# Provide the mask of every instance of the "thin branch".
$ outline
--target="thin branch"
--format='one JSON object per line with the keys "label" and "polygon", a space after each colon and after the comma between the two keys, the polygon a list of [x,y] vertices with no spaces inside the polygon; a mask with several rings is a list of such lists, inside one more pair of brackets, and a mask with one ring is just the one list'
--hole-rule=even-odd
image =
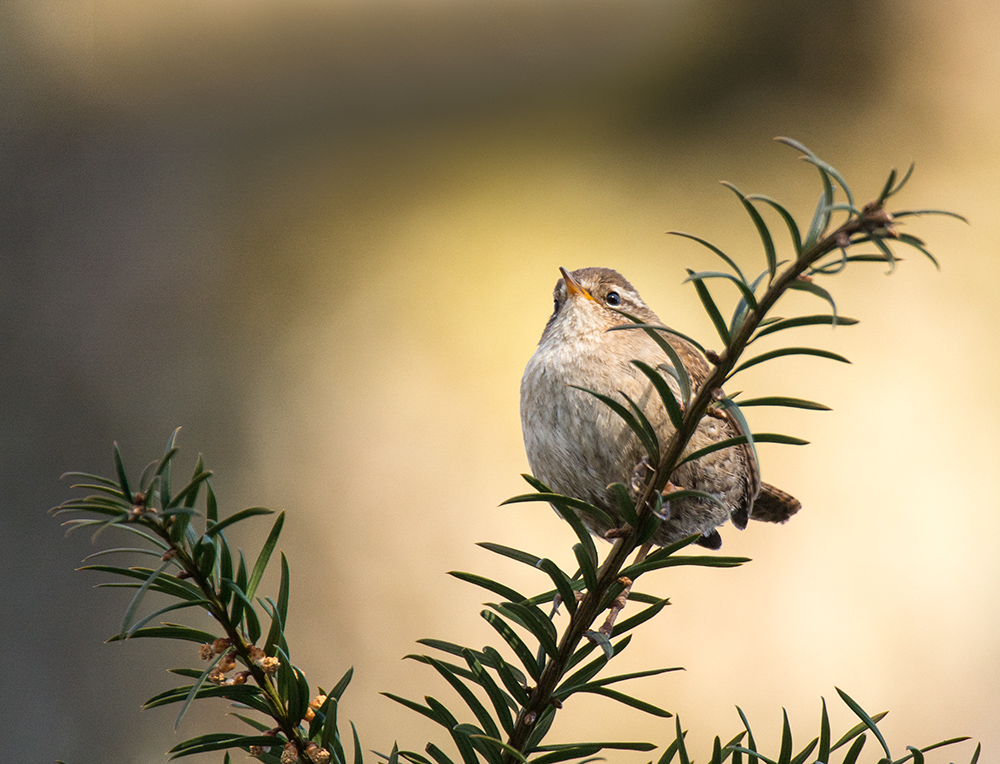
{"label": "thin branch", "polygon": [[[665,488],[698,424],[716,399],[719,391],[762,321],[781,296],[814,264],[829,253],[850,245],[852,237],[861,234],[874,238],[895,238],[892,219],[879,200],[866,206],[833,231],[802,252],[790,266],[776,275],[754,308],[749,309],[723,351],[711,358],[714,368],[685,409],[681,423],[662,450],[658,468],[652,471],[637,498],[638,521],[618,538],[598,572],[596,587],[585,592],[560,640],[556,657],[547,661],[527,704],[519,715],[507,742],[510,749],[522,752],[535,722],[553,701],[555,690],[580,642],[600,614],[600,606],[610,588],[614,585],[629,554],[639,546],[638,529],[651,509],[651,499]],[[514,764],[516,757],[509,751],[504,751],[503,764]]]}
{"label": "thin branch", "polygon": [[264,693],[269,709],[269,713],[289,741],[294,744],[300,760],[304,764],[311,764],[306,752],[307,739],[303,739],[299,732],[297,723],[292,723],[271,677],[252,659],[251,647],[239,629],[239,624],[233,622],[226,607],[208,577],[204,576],[199,567],[180,543],[171,540],[169,526],[162,521],[145,518],[141,522],[169,544],[175,560],[202,593],[207,603],[205,607],[213,618],[220,624],[232,648],[245,665],[256,683]]}

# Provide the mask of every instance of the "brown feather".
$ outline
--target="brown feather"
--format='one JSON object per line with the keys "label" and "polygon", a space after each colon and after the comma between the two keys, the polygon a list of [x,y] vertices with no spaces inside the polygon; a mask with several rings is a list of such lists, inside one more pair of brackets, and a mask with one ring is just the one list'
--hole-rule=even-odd
{"label": "brown feather", "polygon": [[[608,331],[625,323],[617,308],[650,324],[662,324],[628,281],[611,269],[587,268],[568,273],[557,282],[554,292],[554,312],[524,373],[521,391],[521,416],[528,460],[535,476],[555,491],[590,502],[604,510],[617,525],[625,522],[609,484],[633,484],[646,451],[632,430],[605,405],[578,387],[625,401],[625,395],[643,410],[662,445],[674,434],[674,427],[649,381],[631,363],[636,358],[655,368],[668,361],[661,348],[642,331]],[[668,501],[665,520],[652,540],[661,545],[698,533],[702,544],[716,549],[722,540],[715,529],[730,519],[737,528],[745,527],[749,515],[781,522],[793,513],[778,502],[775,510],[768,499],[777,489],[761,488],[754,453],[746,444],[721,449],[679,466],[669,478],[674,487],[710,492],[720,503],[689,497]],[[685,454],[742,434],[738,421],[725,409],[713,407],[694,432]],[[677,335],[665,335],[679,356],[696,390],[711,375],[712,365],[696,347]],[[599,535],[611,529],[583,514],[580,520]],[[680,387],[669,374],[663,375],[676,396]],[[759,511],[754,502],[759,492],[763,495]]]}
{"label": "brown feather", "polygon": [[754,520],[775,523],[784,523],[801,509],[801,503],[788,493],[767,483],[762,483],[760,490],[754,502],[750,517]]}

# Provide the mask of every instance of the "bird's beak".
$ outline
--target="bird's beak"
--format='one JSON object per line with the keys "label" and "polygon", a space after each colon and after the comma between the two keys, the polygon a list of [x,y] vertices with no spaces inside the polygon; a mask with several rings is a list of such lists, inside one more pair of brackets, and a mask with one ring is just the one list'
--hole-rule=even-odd
{"label": "bird's beak", "polygon": [[567,287],[568,296],[581,296],[592,301],[594,299],[588,291],[579,284],[565,268],[561,267],[559,268]]}

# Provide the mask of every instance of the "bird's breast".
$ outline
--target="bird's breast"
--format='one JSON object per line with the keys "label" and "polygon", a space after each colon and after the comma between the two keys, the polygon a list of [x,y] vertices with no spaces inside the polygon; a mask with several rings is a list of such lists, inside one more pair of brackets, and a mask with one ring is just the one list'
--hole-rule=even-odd
{"label": "bird's breast", "polygon": [[[629,364],[610,365],[598,347],[583,345],[568,350],[565,346],[547,346],[543,342],[527,365],[521,387],[521,419],[528,462],[535,476],[554,490],[602,505],[606,503],[608,484],[626,480],[640,457],[637,440],[621,419],[605,404],[582,388],[620,399],[618,390],[638,383],[635,376],[622,368],[635,369]],[[638,401],[642,394],[633,389],[629,395]]]}

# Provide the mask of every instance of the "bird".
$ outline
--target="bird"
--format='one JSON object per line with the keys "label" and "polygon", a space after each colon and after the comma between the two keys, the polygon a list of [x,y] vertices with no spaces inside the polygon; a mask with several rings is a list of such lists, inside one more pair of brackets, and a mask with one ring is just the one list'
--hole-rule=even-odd
{"label": "bird", "polygon": [[[624,394],[641,406],[662,444],[676,431],[650,380],[631,362],[636,359],[661,370],[670,366],[670,358],[644,330],[608,331],[629,322],[622,312],[648,324],[663,325],[629,281],[611,268],[589,267],[568,272],[564,267],[553,291],[554,308],[535,351],[526,365],[520,388],[520,415],[527,459],[534,477],[554,492],[593,504],[610,516],[618,526],[605,527],[589,513],[576,512],[591,534],[608,537],[626,524],[610,487],[614,482],[626,485],[636,499],[637,479],[648,460],[643,443],[618,414],[587,390],[625,402]],[[800,509],[800,503],[788,493],[761,481],[753,448],[744,443],[723,448],[677,467],[670,477],[671,486],[714,494],[718,503],[694,496],[670,501],[651,543],[663,546],[694,535],[701,546],[717,550],[722,544],[718,528],[728,521],[742,531],[749,519],[783,523]],[[683,455],[727,439],[744,435],[739,423],[727,410],[717,410],[702,418]],[[713,368],[700,350],[678,335],[662,334],[678,355],[695,391],[708,378]],[[679,400],[678,383],[670,372],[662,374]]]}

